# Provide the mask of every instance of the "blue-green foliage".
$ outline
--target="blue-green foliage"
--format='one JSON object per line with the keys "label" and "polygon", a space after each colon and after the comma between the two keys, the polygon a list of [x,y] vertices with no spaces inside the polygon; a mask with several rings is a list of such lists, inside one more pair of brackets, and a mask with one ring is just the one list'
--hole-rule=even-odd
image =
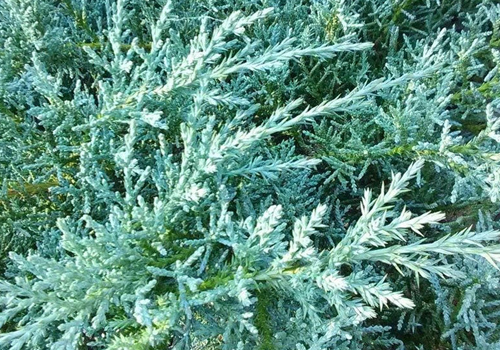
{"label": "blue-green foliage", "polygon": [[25,349],[316,349],[491,348],[497,347],[499,232],[492,216],[497,215],[500,183],[500,94],[499,90],[500,6],[489,1],[392,1],[234,0],[229,1],[49,0],[6,0],[0,3],[0,168],[3,184],[0,195],[1,267],[6,271],[0,283],[0,349]]}
{"label": "blue-green foliage", "polygon": [[[441,325],[442,338],[450,341],[452,349],[497,349],[500,345],[500,333],[497,326],[498,318],[500,314],[500,301],[497,296],[500,280],[498,270],[481,260],[460,259],[456,266],[468,274],[464,280],[443,282],[435,278],[431,279],[432,284],[436,297],[437,310],[442,314],[443,321]],[[477,226],[477,230],[487,230],[499,225],[492,220],[491,215],[480,213],[480,220]]]}

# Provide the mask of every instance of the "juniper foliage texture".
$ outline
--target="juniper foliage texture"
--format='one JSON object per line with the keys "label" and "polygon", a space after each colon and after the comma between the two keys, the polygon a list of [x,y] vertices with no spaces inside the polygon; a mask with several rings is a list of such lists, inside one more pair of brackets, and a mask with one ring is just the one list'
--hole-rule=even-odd
{"label": "juniper foliage texture", "polygon": [[[496,223],[500,183],[500,107],[499,74],[500,6],[489,1],[357,1],[261,0],[202,1],[72,0],[6,0],[0,3],[0,160],[3,185],[0,196],[1,266],[5,272],[0,282],[0,349],[112,349],[310,349],[473,348],[482,349],[498,347],[498,269],[500,262],[500,232]],[[423,309],[429,311],[441,334],[424,326]]]}

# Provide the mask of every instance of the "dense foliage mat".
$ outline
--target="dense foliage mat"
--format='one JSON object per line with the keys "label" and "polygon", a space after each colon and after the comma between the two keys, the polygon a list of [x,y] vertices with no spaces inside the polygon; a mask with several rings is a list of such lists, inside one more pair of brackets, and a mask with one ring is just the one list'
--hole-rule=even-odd
{"label": "dense foliage mat", "polygon": [[4,0],[0,2],[0,273],[0,348],[13,350],[254,349],[499,349],[500,308],[500,207],[500,5],[488,0],[150,0]]}

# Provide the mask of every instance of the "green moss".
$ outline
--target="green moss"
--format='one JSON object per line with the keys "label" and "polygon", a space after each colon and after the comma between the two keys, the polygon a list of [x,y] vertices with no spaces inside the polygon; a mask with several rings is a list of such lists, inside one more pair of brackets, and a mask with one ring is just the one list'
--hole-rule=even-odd
{"label": "green moss", "polygon": [[255,313],[255,326],[259,332],[260,344],[258,348],[260,350],[275,350],[277,349],[273,342],[271,320],[270,312],[269,311],[272,295],[271,291],[267,289],[261,289],[257,294],[257,299]]}

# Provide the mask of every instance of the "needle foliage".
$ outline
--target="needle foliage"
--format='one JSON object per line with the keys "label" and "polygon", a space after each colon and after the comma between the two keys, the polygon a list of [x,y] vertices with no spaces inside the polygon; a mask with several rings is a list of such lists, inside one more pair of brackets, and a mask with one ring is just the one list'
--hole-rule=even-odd
{"label": "needle foliage", "polygon": [[0,265],[0,349],[16,350],[297,349],[495,349],[500,346],[499,307],[500,228],[497,222],[500,196],[500,6],[493,1],[389,0],[182,0],[5,0],[0,3]]}

